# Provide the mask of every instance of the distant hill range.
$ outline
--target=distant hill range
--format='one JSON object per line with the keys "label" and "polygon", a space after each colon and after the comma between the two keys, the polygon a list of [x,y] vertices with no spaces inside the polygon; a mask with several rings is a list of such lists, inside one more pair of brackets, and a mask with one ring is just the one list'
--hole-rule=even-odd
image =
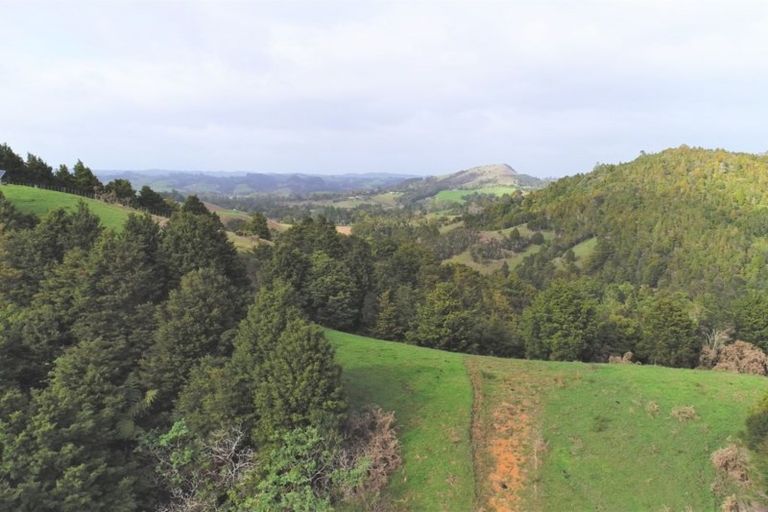
{"label": "distant hill range", "polygon": [[460,189],[472,190],[497,186],[530,189],[542,188],[547,181],[517,172],[506,163],[480,166],[446,175],[425,177],[404,174],[374,173],[327,175],[297,173],[288,174],[270,173],[231,173],[151,170],[145,171],[123,171],[103,170],[96,173],[105,182],[120,178],[130,180],[135,189],[147,185],[158,191],[178,191],[183,194],[213,194],[231,196],[246,196],[262,194],[293,196],[304,196],[316,193],[353,193],[376,191],[392,191],[401,192],[411,201],[430,197],[443,190]]}
{"label": "distant hill range", "polygon": [[392,188],[403,193],[402,201],[416,201],[434,196],[443,190],[467,190],[480,191],[494,187],[507,187],[522,190],[543,188],[549,181],[524,174],[520,174],[507,164],[491,164],[471,168],[446,175],[408,179]]}
{"label": "distant hill range", "polygon": [[157,191],[169,191],[176,190],[184,194],[217,194],[231,196],[244,196],[260,194],[285,195],[305,195],[322,192],[334,192],[338,193],[366,191],[394,186],[414,176],[412,175],[377,173],[326,175],[262,173],[213,173],[182,171],[116,171],[104,170],[97,173],[102,180],[106,182],[117,178],[128,179],[136,189],[147,184]]}

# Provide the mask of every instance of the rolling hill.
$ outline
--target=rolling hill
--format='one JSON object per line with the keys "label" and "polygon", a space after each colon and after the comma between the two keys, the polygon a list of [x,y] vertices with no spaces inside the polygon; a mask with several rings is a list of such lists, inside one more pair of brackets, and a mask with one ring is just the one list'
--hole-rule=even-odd
{"label": "rolling hill", "polygon": [[178,191],[184,194],[217,194],[229,196],[241,196],[271,194],[288,196],[309,194],[319,192],[352,192],[392,186],[411,177],[407,175],[380,173],[347,174],[327,175],[296,173],[287,174],[277,173],[224,173],[181,171],[113,171],[106,170],[97,172],[104,182],[119,178],[127,179],[138,188],[146,184],[159,191]]}
{"label": "rolling hill", "polygon": [[434,197],[440,201],[462,202],[464,196],[475,193],[482,193],[494,195],[500,195],[512,193],[518,190],[529,190],[543,187],[547,181],[527,175],[517,173],[513,168],[506,164],[494,164],[475,167],[446,175],[412,179],[405,181],[392,189],[402,193],[399,199],[401,203],[408,203]]}
{"label": "rolling hill", "polygon": [[[93,213],[98,216],[105,227],[119,231],[128,217],[132,213],[142,213],[137,210],[120,205],[110,203],[77,195],[34,187],[18,185],[1,185],[0,192],[22,212],[42,217],[50,211],[57,208],[74,209],[80,201],[84,202]],[[253,237],[241,236],[228,230],[227,236],[239,250],[248,250],[258,245],[259,241]],[[209,204],[209,209],[217,213],[225,223],[231,217],[241,216],[247,218],[247,215],[238,212],[223,210]],[[270,228],[278,230],[285,229],[286,226],[270,221]],[[165,222],[163,217],[155,217],[158,222]]]}
{"label": "rolling hill", "polygon": [[126,207],[80,196],[46,189],[17,185],[1,185],[0,192],[22,212],[39,216],[44,216],[48,211],[59,208],[74,209],[80,201],[84,202],[92,212],[98,216],[105,227],[119,230],[130,214],[137,211]]}
{"label": "rolling hill", "polygon": [[593,510],[718,510],[724,496],[713,494],[711,486],[716,477],[710,454],[738,437],[748,410],[768,391],[768,378],[710,371],[673,369],[653,366],[595,364],[515,360],[457,354],[347,334],[329,330],[325,333],[335,347],[352,408],[374,403],[395,412],[401,433],[404,464],[393,476],[386,494],[394,510],[582,511]]}

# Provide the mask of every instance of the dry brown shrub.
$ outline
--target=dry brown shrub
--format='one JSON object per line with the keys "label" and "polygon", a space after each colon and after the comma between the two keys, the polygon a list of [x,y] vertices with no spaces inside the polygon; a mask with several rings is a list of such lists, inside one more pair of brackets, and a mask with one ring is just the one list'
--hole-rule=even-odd
{"label": "dry brown shrub", "polygon": [[400,446],[395,427],[395,416],[393,411],[386,412],[378,407],[371,407],[359,413],[350,415],[346,429],[349,442],[342,454],[340,466],[350,468],[358,466],[362,461],[366,461],[366,476],[361,483],[353,487],[343,489],[344,500],[368,502],[367,509],[377,508],[381,505],[378,501],[379,493],[386,485],[391,474],[401,463]]}
{"label": "dry brown shrub", "polygon": [[609,356],[608,362],[612,364],[634,364],[634,355],[631,351],[623,354],[622,356],[614,355]]}
{"label": "dry brown shrub", "polygon": [[768,374],[768,356],[758,347],[750,343],[742,341],[735,341],[734,343],[725,346],[720,350],[717,358],[717,362],[714,366],[714,370],[760,375],[764,375]]}
{"label": "dry brown shrub", "polygon": [[712,369],[718,362],[719,350],[705,345],[702,349],[699,360],[699,366],[708,369]]}
{"label": "dry brown shrub", "polygon": [[750,481],[748,471],[748,451],[744,448],[730,443],[729,445],[714,452],[711,457],[711,461],[719,475],[726,476],[731,481],[743,486],[748,485]]}
{"label": "dry brown shrub", "polygon": [[647,403],[645,407],[645,411],[650,415],[656,417],[659,413],[660,409],[656,401],[651,401]]}
{"label": "dry brown shrub", "polygon": [[681,406],[679,407],[673,408],[670,414],[673,418],[677,419],[679,422],[683,422],[693,420],[697,418],[697,416],[694,406]]}
{"label": "dry brown shrub", "polygon": [[740,505],[738,500],[735,495],[730,495],[726,497],[721,506],[721,512],[740,512],[744,509]]}

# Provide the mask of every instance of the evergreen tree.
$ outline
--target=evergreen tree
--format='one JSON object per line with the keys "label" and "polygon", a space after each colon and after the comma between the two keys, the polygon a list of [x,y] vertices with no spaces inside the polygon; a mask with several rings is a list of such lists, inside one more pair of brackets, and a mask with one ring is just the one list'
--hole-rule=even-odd
{"label": "evergreen tree", "polygon": [[312,255],[310,274],[310,280],[305,290],[308,298],[310,317],[322,325],[344,330],[352,328],[358,320],[359,312],[359,292],[347,266],[342,262],[332,259],[324,253],[318,252]]}
{"label": "evergreen tree", "polygon": [[271,240],[271,235],[266,217],[263,213],[255,212],[251,216],[245,228],[246,231],[255,235],[264,240]]}
{"label": "evergreen tree", "polygon": [[208,413],[226,423],[241,425],[251,433],[252,442],[258,444],[267,440],[278,430],[307,426],[334,429],[338,427],[345,409],[341,392],[340,369],[334,361],[333,350],[320,329],[304,321],[293,297],[293,291],[284,283],[277,282],[272,288],[262,290],[243,321],[239,325],[234,344],[235,348],[231,358],[220,371],[214,361],[209,360],[192,373],[204,371],[208,377],[192,376],[179,401],[178,413],[184,416],[191,428],[205,434],[215,423],[201,421]]}
{"label": "evergreen tree", "polygon": [[123,383],[132,362],[124,340],[95,340],[81,343],[57,360],[50,387],[33,395],[28,407],[20,402],[12,414],[8,415],[0,445],[2,456],[0,460],[0,502],[6,510],[37,512],[76,512],[83,511],[125,512],[147,509],[146,472],[142,472],[132,449],[138,434],[131,419],[136,409],[137,395]]}
{"label": "evergreen tree", "polygon": [[26,167],[23,159],[18,155],[6,144],[0,144],[0,168],[6,171],[4,178],[5,181],[12,182],[28,183],[26,172]]}
{"label": "evergreen tree", "polygon": [[679,367],[692,367],[697,364],[701,345],[697,332],[695,324],[689,315],[682,298],[678,296],[661,296],[647,300],[642,309],[641,314],[643,334],[637,345],[637,354],[642,361],[654,364]]}
{"label": "evergreen tree", "polygon": [[137,196],[135,204],[139,208],[144,209],[156,215],[169,216],[173,213],[173,210],[169,204],[164,200],[162,196],[153,190],[148,186],[144,185],[140,190]]}
{"label": "evergreen tree", "polygon": [[177,283],[184,274],[201,268],[210,267],[223,274],[238,286],[247,287],[244,267],[232,243],[228,240],[226,232],[218,217],[211,215],[203,215],[183,211],[173,215],[163,231],[161,250],[172,283]]}
{"label": "evergreen tree", "polygon": [[595,336],[597,327],[597,302],[590,282],[582,281],[571,282],[556,280],[536,296],[530,306],[524,311],[522,319],[522,329],[527,358],[574,361],[579,360],[587,361],[593,357]]}
{"label": "evergreen tree", "polygon": [[54,176],[56,186],[62,187],[66,189],[74,188],[74,178],[66,165],[62,164],[61,163]]}
{"label": "evergreen tree", "polygon": [[155,238],[140,219],[136,219],[119,234],[108,232],[101,238],[89,256],[85,275],[81,277],[77,290],[74,307],[79,313],[72,332],[80,339],[95,339],[101,336],[109,338],[123,337],[131,341],[133,348],[139,353],[149,342],[153,328],[152,322],[154,306],[163,296],[165,291],[164,271],[158,263],[158,256],[151,251]]}
{"label": "evergreen tree", "polygon": [[37,223],[37,217],[21,213],[12,202],[5,198],[5,197],[0,190],[0,231],[33,228]]}
{"label": "evergreen tree", "polygon": [[311,426],[320,427],[324,430],[336,431],[340,425],[346,408],[343,398],[341,383],[341,370],[334,360],[334,351],[319,328],[300,319],[295,319],[288,322],[272,349],[259,367],[259,382],[254,391],[253,402],[255,410],[262,413],[255,433],[263,439],[267,439],[279,430]]}
{"label": "evergreen tree", "polygon": [[53,169],[40,158],[28,152],[26,164],[26,175],[29,182],[38,185],[52,185],[54,181]]}
{"label": "evergreen tree", "polygon": [[424,302],[418,306],[413,328],[406,333],[406,338],[409,343],[440,349],[455,351],[475,352],[478,347],[476,340],[473,335],[475,324],[475,312],[465,307],[461,300],[459,292],[453,283],[439,283],[433,290],[428,293]]}
{"label": "evergreen tree", "polygon": [[750,291],[735,302],[734,309],[734,320],[737,339],[745,340],[758,346],[764,351],[768,350],[768,294],[757,291]]}
{"label": "evergreen tree", "polygon": [[73,168],[73,184],[78,191],[88,194],[92,194],[102,187],[102,184],[89,168],[82,163],[79,159]]}
{"label": "evergreen tree", "polygon": [[213,215],[196,195],[189,195],[184,202],[181,208],[182,212],[194,214],[199,215]]}
{"label": "evergreen tree", "polygon": [[158,393],[152,409],[167,412],[187,379],[191,369],[204,356],[225,355],[231,353],[231,331],[243,315],[243,302],[242,291],[233,287],[229,280],[214,270],[206,268],[190,272],[182,278],[179,288],[171,292],[168,301],[159,309],[156,322],[158,326],[152,346],[142,362],[142,384]]}
{"label": "evergreen tree", "polygon": [[123,179],[116,179],[106,184],[104,188],[105,192],[112,198],[110,199],[125,205],[132,205],[136,200],[136,194],[129,180]]}
{"label": "evergreen tree", "polygon": [[397,307],[391,296],[391,290],[386,290],[379,295],[378,302],[378,313],[373,331],[373,334],[377,337],[388,340],[401,340],[404,334],[404,329],[399,317]]}

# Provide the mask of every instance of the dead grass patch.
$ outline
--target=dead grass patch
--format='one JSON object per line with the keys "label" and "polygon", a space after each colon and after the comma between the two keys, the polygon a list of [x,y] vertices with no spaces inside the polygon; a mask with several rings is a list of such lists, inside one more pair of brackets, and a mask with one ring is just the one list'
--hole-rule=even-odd
{"label": "dead grass patch", "polygon": [[680,406],[672,409],[670,416],[677,420],[677,421],[681,423],[694,420],[698,417],[694,406]]}

